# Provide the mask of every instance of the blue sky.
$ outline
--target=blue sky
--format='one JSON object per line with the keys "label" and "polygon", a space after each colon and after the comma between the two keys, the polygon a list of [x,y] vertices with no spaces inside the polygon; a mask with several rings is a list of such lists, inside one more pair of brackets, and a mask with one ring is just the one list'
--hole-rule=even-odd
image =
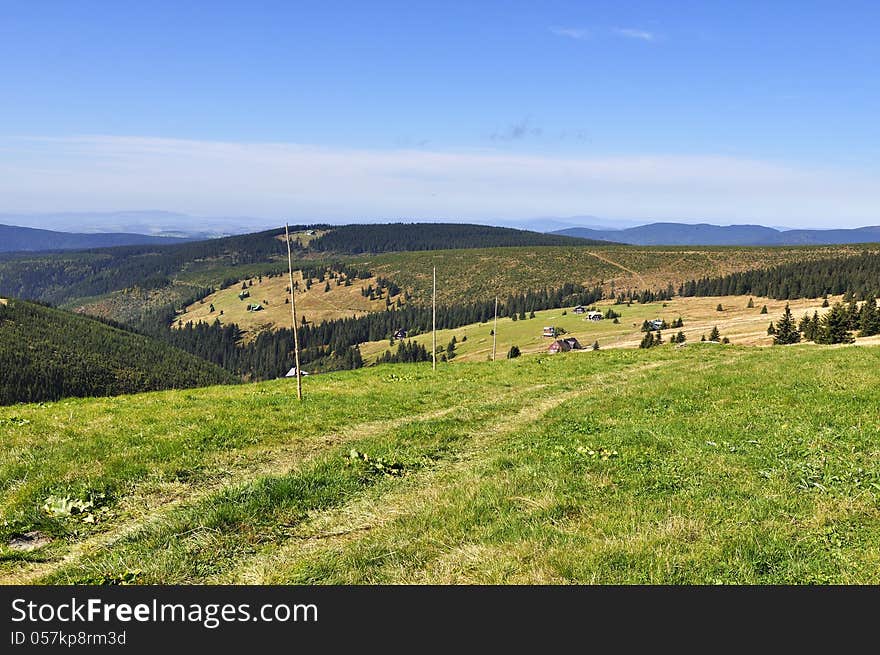
{"label": "blue sky", "polygon": [[509,219],[590,214],[616,219],[661,219],[826,227],[880,222],[880,74],[880,2],[482,2],[147,3],[30,1],[0,4],[0,212],[97,211],[150,208],[210,215],[249,215],[330,220],[398,218]]}

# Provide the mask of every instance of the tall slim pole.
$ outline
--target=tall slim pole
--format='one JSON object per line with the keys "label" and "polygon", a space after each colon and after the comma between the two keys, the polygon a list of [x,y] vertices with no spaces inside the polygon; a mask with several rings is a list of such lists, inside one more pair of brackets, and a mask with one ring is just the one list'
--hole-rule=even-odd
{"label": "tall slim pole", "polygon": [[285,223],[285,234],[287,246],[289,269],[289,277],[290,299],[294,344],[296,377],[297,383],[297,396],[298,400],[302,401],[302,389],[299,350],[297,323],[294,288],[292,269],[292,258],[288,225]]}
{"label": "tall slim pole", "polygon": [[436,370],[436,266],[433,267],[433,283],[432,306],[432,370]]}
{"label": "tall slim pole", "polygon": [[498,298],[496,295],[495,302],[494,322],[493,329],[493,342],[492,357],[492,361],[496,361],[496,354],[497,332],[497,318],[498,302]]}

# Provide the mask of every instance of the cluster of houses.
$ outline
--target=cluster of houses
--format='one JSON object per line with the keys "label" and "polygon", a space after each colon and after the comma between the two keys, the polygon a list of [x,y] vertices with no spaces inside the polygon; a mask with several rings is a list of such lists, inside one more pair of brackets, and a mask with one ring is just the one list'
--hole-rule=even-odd
{"label": "cluster of houses", "polygon": [[604,319],[604,315],[600,311],[590,310],[580,304],[573,309],[573,313],[581,315],[585,315],[586,320],[596,321],[600,321]]}

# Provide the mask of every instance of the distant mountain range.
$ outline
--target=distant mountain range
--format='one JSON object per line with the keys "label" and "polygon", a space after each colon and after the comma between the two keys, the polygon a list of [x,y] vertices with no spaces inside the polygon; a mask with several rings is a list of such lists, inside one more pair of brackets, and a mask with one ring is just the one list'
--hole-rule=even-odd
{"label": "distant mountain range", "polygon": [[240,217],[203,217],[157,210],[133,210],[113,212],[72,212],[24,214],[0,213],[0,224],[12,225],[65,232],[72,228],[81,233],[131,233],[141,235],[203,239],[217,238],[237,234],[251,233],[284,225],[282,221],[262,218]]}
{"label": "distant mountain range", "polygon": [[127,233],[113,233],[91,234],[61,232],[0,224],[0,252],[27,251],[70,250],[129,245],[175,244],[187,241],[186,239]]}
{"label": "distant mountain range", "polygon": [[687,224],[658,222],[624,229],[595,229],[583,227],[573,227],[550,232],[554,234],[589,239],[611,241],[633,245],[740,246],[782,246],[846,244],[880,242],[880,226],[871,226],[858,228],[817,230],[801,229],[783,230],[757,225],[742,225],[720,226],[708,224]]}

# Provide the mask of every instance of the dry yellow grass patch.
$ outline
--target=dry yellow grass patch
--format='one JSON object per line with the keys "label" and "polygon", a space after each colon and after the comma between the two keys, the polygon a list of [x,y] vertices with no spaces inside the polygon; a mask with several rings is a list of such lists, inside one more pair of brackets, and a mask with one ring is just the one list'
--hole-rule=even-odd
{"label": "dry yellow grass patch", "polygon": [[[291,322],[290,305],[284,302],[289,296],[287,274],[275,277],[249,278],[212,294],[186,308],[185,312],[177,317],[181,324],[219,321],[224,324],[235,323],[245,330],[290,328]],[[318,323],[322,321],[362,315],[387,308],[385,299],[370,300],[362,295],[362,290],[371,285],[376,289],[377,281],[376,277],[352,280],[351,286],[337,285],[336,280],[330,280],[330,291],[324,292],[327,280],[313,281],[310,289],[306,290],[301,271],[294,271],[294,281],[299,283],[296,298],[297,321],[305,317],[307,321]],[[250,296],[240,301],[241,283],[247,283]],[[255,312],[247,310],[248,304],[262,304],[262,310]],[[209,311],[213,304],[214,312]]]}

